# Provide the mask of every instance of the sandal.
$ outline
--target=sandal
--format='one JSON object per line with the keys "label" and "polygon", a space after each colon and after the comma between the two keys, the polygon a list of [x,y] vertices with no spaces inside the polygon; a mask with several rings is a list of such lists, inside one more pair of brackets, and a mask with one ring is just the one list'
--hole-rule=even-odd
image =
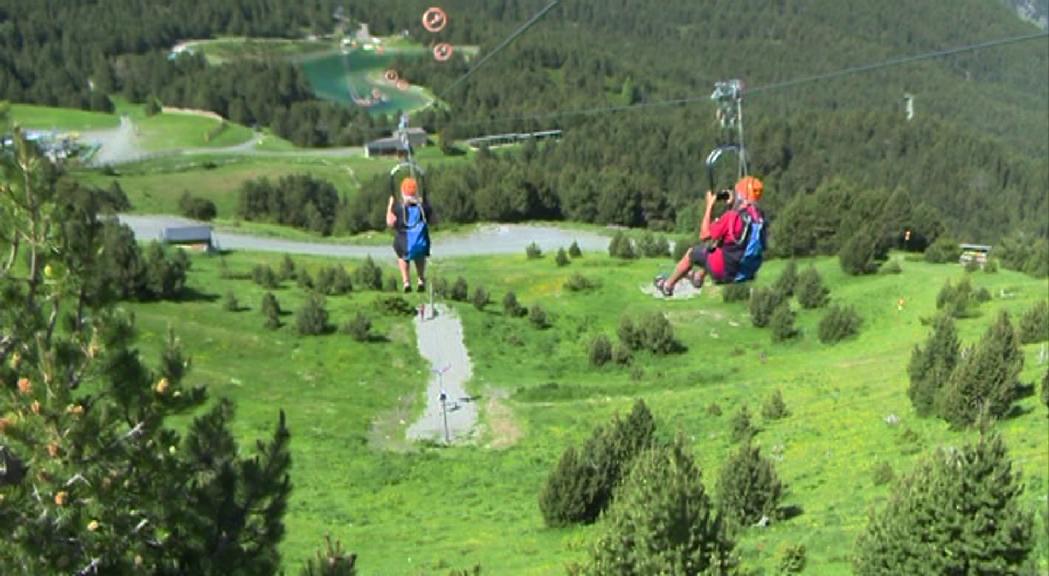
{"label": "sandal", "polygon": [[667,277],[663,276],[659,276],[654,280],[654,285],[659,292],[660,292],[662,296],[669,298],[673,296],[673,287],[667,284]]}

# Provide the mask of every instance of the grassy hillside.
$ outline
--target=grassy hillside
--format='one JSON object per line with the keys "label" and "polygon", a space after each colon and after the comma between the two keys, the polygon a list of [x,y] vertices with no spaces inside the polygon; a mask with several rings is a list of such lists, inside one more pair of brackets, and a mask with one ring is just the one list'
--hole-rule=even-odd
{"label": "grassy hillside", "polygon": [[[756,440],[775,460],[788,491],[783,505],[799,507],[802,514],[764,530],[749,530],[738,544],[746,567],[773,569],[777,551],[786,544],[806,544],[811,574],[848,574],[853,539],[866,522],[867,510],[884,502],[891,488],[873,485],[872,468],[887,462],[899,477],[935,447],[960,444],[973,434],[953,432],[941,421],[916,419],[906,396],[906,364],[912,347],[928,334],[920,319],[933,315],[939,286],[962,275],[961,268],[902,261],[903,274],[848,278],[831,259],[812,260],[830,286],[833,301],[853,304],[865,320],[860,337],[831,348],[815,338],[820,312],[799,312],[802,339],[791,344],[773,344],[768,331],[750,327],[745,304],[724,304],[714,288],[692,301],[666,302],[647,297],[638,289],[669,263],[651,260],[624,263],[591,253],[561,269],[549,257],[531,262],[520,256],[438,261],[435,274],[450,280],[461,274],[474,286],[483,284],[497,302],[511,289],[525,305],[540,304],[551,314],[552,328],[540,332],[523,319],[505,319],[498,304],[483,312],[457,304],[475,368],[470,391],[480,397],[483,424],[475,445],[448,449],[405,445],[402,432],[420,410],[428,370],[416,353],[410,321],[376,314],[372,302],[381,294],[366,292],[327,300],[334,324],[342,324],[357,310],[371,314],[388,342],[360,344],[341,334],[302,339],[293,333],[293,316],[276,332],[263,331],[258,305],[263,289],[228,275],[247,274],[255,263],[277,264],[278,257],[238,254],[227,257],[225,279],[218,258],[196,257],[189,285],[201,295],[188,302],[133,305],[146,349],[156,350],[169,324],[180,334],[194,358],[192,380],[209,385],[213,396],[233,397],[239,409],[235,428],[241,442],[264,436],[279,407],[285,409],[293,436],[294,488],[283,552],[288,570],[295,570],[325,534],[333,534],[359,555],[363,574],[439,574],[480,563],[488,574],[561,574],[567,562],[583,559],[596,528],[545,529],[536,503],[540,487],[562,451],[640,397],[650,404],[664,438],[680,432],[691,440],[708,488],[713,490],[720,465],[731,449],[728,420],[740,405],[748,405],[760,430]],[[599,332],[613,337],[621,315],[665,311],[688,353],[661,358],[638,354],[632,367],[592,369],[586,363],[586,343]],[[998,424],[1028,487],[1023,499],[1030,510],[1042,510],[1049,481],[1049,441],[1045,408],[1030,396],[1020,400],[1021,415]],[[971,281],[994,295],[975,318],[958,323],[963,341],[974,342],[999,309],[1018,315],[1046,294],[1046,283],[1012,273],[974,274]],[[791,416],[767,423],[757,416],[765,398],[781,389]],[[562,289],[566,279],[576,271],[601,284],[594,292],[574,293]],[[275,292],[285,310],[296,310],[304,295],[290,281]],[[1037,344],[1026,347],[1025,383],[1042,378],[1046,365],[1037,366]],[[1044,515],[1038,513],[1041,568],[1049,567]],[[221,298],[231,290],[249,311],[225,312]],[[758,284],[772,283],[785,263],[777,260],[766,265]],[[720,417],[707,413],[712,402],[721,406]],[[296,257],[300,268],[321,262]],[[900,418],[896,426],[885,423],[890,414]]]}
{"label": "grassy hillside", "polygon": [[24,104],[12,104],[8,115],[11,121],[20,125],[25,128],[45,130],[70,131],[83,131],[116,128],[119,124],[119,117],[111,114]]}

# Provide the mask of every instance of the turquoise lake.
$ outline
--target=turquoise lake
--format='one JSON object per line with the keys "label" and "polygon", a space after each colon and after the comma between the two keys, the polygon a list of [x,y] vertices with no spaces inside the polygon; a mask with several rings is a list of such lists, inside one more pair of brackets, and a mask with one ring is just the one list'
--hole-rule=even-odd
{"label": "turquoise lake", "polygon": [[353,50],[346,54],[338,52],[313,56],[300,61],[316,95],[320,98],[355,106],[363,99],[371,99],[376,90],[382,98],[366,108],[373,114],[393,114],[400,110],[409,112],[429,105],[429,99],[415,86],[404,92],[391,83],[381,80],[382,75],[393,63],[400,54],[387,53],[380,55],[371,51]]}

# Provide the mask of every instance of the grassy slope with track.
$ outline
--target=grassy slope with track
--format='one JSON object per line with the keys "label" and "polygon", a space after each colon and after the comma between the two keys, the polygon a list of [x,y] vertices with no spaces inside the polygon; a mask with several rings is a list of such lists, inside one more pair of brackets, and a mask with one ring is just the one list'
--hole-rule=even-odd
{"label": "grassy slope with track", "polygon": [[[958,267],[902,262],[903,274],[860,278],[846,277],[831,258],[813,261],[831,287],[833,300],[854,305],[866,321],[859,338],[829,348],[815,338],[820,312],[801,311],[798,324],[805,334],[798,342],[772,345],[769,332],[750,327],[745,304],[724,304],[713,289],[697,300],[667,303],[645,296],[637,289],[668,263],[651,259],[624,263],[589,253],[566,268],[558,268],[549,256],[534,262],[520,256],[440,261],[435,272],[449,280],[462,273],[473,285],[484,284],[496,302],[511,288],[525,305],[541,303],[553,317],[553,328],[537,332],[525,319],[504,319],[497,304],[483,312],[458,304],[475,369],[471,392],[480,396],[483,428],[476,446],[447,449],[423,447],[409,453],[375,447],[400,447],[404,427],[420,409],[427,371],[415,350],[413,329],[407,320],[374,316],[388,343],[358,344],[342,334],[300,339],[288,325],[275,332],[263,331],[257,304],[263,291],[248,280],[221,279],[218,259],[196,257],[189,285],[201,295],[185,303],[134,304],[145,350],[156,351],[169,324],[180,334],[195,359],[192,380],[209,385],[213,396],[229,396],[237,402],[236,433],[243,444],[265,435],[282,407],[293,435],[294,489],[283,548],[286,566],[293,571],[327,533],[342,539],[347,548],[360,554],[360,567],[366,574],[439,574],[480,563],[487,572],[502,574],[561,574],[565,563],[583,559],[597,528],[546,529],[538,509],[537,495],[564,448],[585,438],[593,428],[641,397],[651,406],[663,437],[682,432],[692,441],[708,489],[713,490],[721,463],[730,451],[729,419],[739,406],[747,403],[761,430],[756,439],[766,452],[782,456],[777,468],[788,489],[784,505],[800,507],[802,515],[765,529],[747,531],[739,546],[746,567],[774,569],[777,551],[787,543],[805,543],[811,573],[847,574],[852,544],[871,507],[883,504],[891,488],[873,485],[872,468],[887,461],[899,476],[937,446],[958,445],[974,434],[953,432],[941,421],[916,419],[906,396],[906,364],[912,347],[927,336],[919,319],[932,315],[940,285],[963,274]],[[657,311],[666,312],[689,352],[664,359],[639,355],[633,368],[590,369],[586,363],[586,343],[598,332],[614,337],[620,315]],[[1049,451],[1045,408],[1032,396],[1018,401],[1023,413],[999,425],[1028,486],[1023,500],[1030,511],[1045,508]],[[995,295],[976,318],[958,323],[963,341],[974,342],[999,309],[1019,314],[1047,293],[1045,281],[1005,272],[973,275],[973,283]],[[334,324],[343,324],[356,310],[370,311],[375,292],[328,298]],[[784,420],[764,423],[759,416],[761,403],[778,387],[792,415]],[[232,272],[247,274],[256,262],[278,263],[275,256],[237,254],[226,258]],[[602,283],[597,291],[571,294],[561,286],[576,271]],[[1040,379],[1046,366],[1036,366],[1038,345],[1027,346],[1023,382]],[[289,281],[276,293],[285,309],[296,310],[304,294]],[[1049,566],[1044,515],[1037,514],[1041,569]],[[224,312],[221,299],[231,289],[251,311]],[[758,284],[772,283],[785,263],[768,262]],[[721,417],[705,413],[713,401],[722,407]],[[901,417],[899,427],[884,423],[890,413]],[[899,297],[908,302],[901,313],[895,309]],[[296,258],[299,265],[322,261]]]}

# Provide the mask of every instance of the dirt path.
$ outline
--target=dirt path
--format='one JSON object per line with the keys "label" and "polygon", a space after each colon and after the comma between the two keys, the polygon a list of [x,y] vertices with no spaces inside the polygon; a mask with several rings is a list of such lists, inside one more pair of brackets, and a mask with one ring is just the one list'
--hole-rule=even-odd
{"label": "dirt path", "polygon": [[437,304],[437,315],[421,320],[417,317],[415,323],[419,353],[430,363],[431,374],[426,393],[426,408],[421,417],[409,427],[406,433],[409,440],[429,440],[454,443],[470,440],[474,434],[478,411],[475,401],[466,391],[465,384],[472,376],[472,366],[465,346],[461,321],[453,310]]}

